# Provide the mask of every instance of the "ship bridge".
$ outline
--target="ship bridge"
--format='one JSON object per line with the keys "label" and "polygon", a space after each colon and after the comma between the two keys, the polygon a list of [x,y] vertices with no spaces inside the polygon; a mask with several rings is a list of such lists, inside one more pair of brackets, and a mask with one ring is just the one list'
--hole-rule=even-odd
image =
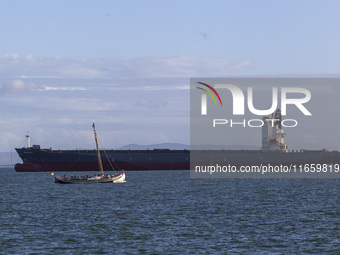
{"label": "ship bridge", "polygon": [[275,151],[288,152],[288,150],[287,146],[284,142],[284,139],[286,135],[283,130],[282,127],[281,122],[282,118],[280,109],[279,109],[275,112],[275,116],[273,113],[270,117],[268,116],[264,116],[263,118],[264,124],[262,127],[262,145],[261,150],[266,151]]}

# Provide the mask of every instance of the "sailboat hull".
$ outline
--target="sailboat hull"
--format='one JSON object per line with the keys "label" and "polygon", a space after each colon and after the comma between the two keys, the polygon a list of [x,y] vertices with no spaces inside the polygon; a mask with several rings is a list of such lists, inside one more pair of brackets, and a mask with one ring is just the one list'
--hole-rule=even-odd
{"label": "sailboat hull", "polygon": [[112,182],[115,183],[122,183],[126,182],[125,179],[125,172],[122,172],[120,175],[112,178]]}
{"label": "sailboat hull", "polygon": [[90,179],[68,179],[59,177],[55,177],[55,183],[62,184],[80,184],[99,183],[122,183],[126,182],[125,179],[125,174],[124,172],[119,175],[111,178],[103,179],[94,179],[96,178]]}

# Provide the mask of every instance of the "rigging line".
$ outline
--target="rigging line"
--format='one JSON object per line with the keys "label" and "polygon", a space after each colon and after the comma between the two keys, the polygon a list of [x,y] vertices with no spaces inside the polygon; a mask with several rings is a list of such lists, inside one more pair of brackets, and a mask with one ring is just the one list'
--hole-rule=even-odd
{"label": "rigging line", "polygon": [[[110,165],[113,170],[114,172],[115,170],[112,164],[111,163],[111,162],[106,153],[105,149],[103,149],[104,153],[106,156]],[[119,170],[119,169],[118,168],[118,170]]]}
{"label": "rigging line", "polygon": [[[102,150],[103,150],[106,157],[110,165],[113,170],[114,172],[115,170],[115,169],[112,164],[111,161],[107,155],[107,154],[100,141],[100,138],[99,140],[98,136],[97,134],[97,139],[99,143],[101,148],[103,148]],[[115,165],[120,172],[120,170],[118,166],[115,162],[116,161],[112,161],[116,164]]]}

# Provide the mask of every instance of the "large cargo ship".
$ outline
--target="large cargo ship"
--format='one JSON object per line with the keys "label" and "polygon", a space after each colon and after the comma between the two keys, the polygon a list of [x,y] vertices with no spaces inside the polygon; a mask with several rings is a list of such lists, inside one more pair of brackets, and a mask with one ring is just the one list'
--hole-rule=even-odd
{"label": "large cargo ship", "polygon": [[[14,169],[18,172],[46,172],[69,171],[94,171],[98,169],[97,156],[97,152],[94,150],[61,150],[43,149],[38,145],[33,145],[33,147],[25,148],[16,148],[16,150],[23,161],[23,164],[16,164]],[[154,150],[100,150],[104,171],[112,169],[111,164],[115,169],[134,170],[181,170],[190,168],[190,150],[185,150],[154,149]]]}
{"label": "large cargo ship", "polygon": [[[284,142],[285,134],[281,126],[281,115],[279,110],[271,117],[265,116],[263,119],[266,124],[262,128],[262,146],[260,150],[191,150],[176,150],[164,149],[142,150],[101,150],[101,154],[104,170],[110,170],[112,165],[115,169],[134,170],[190,170],[190,161],[201,162],[205,163],[211,160],[216,162],[238,167],[248,165],[262,165],[266,164],[277,165],[306,164],[340,164],[340,155],[339,151],[315,150],[288,151],[287,146]],[[98,169],[97,158],[97,151],[93,150],[61,150],[43,149],[38,145],[30,146],[28,134],[28,144],[26,148],[15,148],[24,164],[16,164],[14,169],[18,172],[41,172],[74,171],[93,171]]]}

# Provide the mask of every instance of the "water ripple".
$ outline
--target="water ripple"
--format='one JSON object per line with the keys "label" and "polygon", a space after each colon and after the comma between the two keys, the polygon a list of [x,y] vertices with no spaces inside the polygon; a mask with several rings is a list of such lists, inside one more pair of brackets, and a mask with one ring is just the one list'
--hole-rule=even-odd
{"label": "water ripple", "polygon": [[339,232],[340,226],[339,181],[332,179],[304,179],[300,180],[278,179],[190,179],[188,171],[127,172],[127,183],[121,184],[58,185],[53,183],[53,178],[47,173],[15,173],[13,169],[2,169],[0,191],[1,211],[0,254],[148,254],[339,254],[340,246]]}

